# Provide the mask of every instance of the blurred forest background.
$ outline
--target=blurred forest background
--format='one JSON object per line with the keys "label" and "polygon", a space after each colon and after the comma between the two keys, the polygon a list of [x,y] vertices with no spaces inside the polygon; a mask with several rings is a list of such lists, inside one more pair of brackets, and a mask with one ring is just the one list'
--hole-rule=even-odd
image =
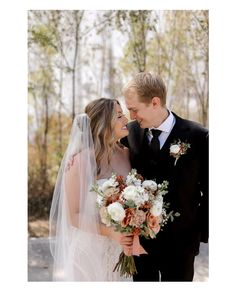
{"label": "blurred forest background", "polygon": [[29,236],[39,237],[48,235],[48,218],[54,185],[61,160],[66,147],[73,118],[79,112],[83,112],[84,107],[89,101],[101,97],[116,97],[122,101],[122,88],[135,73],[143,71],[152,71],[161,75],[167,85],[167,106],[182,117],[197,121],[208,127],[208,40],[209,36],[208,11],[204,10],[170,10],[166,11],[144,10],[108,10],[104,11],[60,10],[28,11],[28,212]]}

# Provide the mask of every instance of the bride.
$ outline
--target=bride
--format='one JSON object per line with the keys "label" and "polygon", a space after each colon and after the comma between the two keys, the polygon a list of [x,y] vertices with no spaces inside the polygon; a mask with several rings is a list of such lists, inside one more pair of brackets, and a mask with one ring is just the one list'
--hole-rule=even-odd
{"label": "bride", "polygon": [[128,135],[127,121],[117,100],[101,98],[91,102],[85,107],[85,114],[77,115],[74,120],[71,132],[69,143],[61,164],[54,191],[50,215],[50,244],[51,252],[54,258],[53,275],[53,280],[58,281],[123,281],[118,272],[113,272],[114,267],[118,260],[120,252],[130,253],[132,245],[132,236],[115,232],[112,227],[107,227],[101,224],[96,206],[96,194],[90,190],[92,186],[97,180],[100,185],[114,172],[126,177],[131,169],[128,150],[119,143],[119,139]]}

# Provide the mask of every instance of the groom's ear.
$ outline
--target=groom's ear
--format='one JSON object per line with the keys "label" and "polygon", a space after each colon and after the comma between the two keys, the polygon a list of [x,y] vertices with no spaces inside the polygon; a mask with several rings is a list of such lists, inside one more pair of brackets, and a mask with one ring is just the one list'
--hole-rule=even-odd
{"label": "groom's ear", "polygon": [[161,104],[160,98],[158,97],[153,97],[151,102],[152,102],[153,107],[156,108],[160,106]]}

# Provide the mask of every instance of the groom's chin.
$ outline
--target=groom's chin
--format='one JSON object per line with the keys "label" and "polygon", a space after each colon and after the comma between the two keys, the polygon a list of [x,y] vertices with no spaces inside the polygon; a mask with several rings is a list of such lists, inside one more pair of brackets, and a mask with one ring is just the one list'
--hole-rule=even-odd
{"label": "groom's chin", "polygon": [[141,122],[138,122],[138,123],[141,129],[142,128],[148,128],[145,126],[145,122],[144,124],[142,120]]}

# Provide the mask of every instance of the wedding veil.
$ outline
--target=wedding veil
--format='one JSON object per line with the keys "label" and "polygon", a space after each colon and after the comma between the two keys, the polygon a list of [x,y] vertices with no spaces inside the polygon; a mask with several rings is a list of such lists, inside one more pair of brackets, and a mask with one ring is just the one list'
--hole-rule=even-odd
{"label": "wedding veil", "polygon": [[50,249],[54,259],[53,274],[53,280],[60,281],[101,281],[104,279],[103,254],[103,245],[104,237],[100,236],[99,217],[96,206],[96,194],[90,191],[92,186],[96,182],[97,169],[93,141],[90,126],[90,120],[86,114],[76,115],[73,123],[68,146],[61,163],[54,191],[49,220],[50,230]]}

